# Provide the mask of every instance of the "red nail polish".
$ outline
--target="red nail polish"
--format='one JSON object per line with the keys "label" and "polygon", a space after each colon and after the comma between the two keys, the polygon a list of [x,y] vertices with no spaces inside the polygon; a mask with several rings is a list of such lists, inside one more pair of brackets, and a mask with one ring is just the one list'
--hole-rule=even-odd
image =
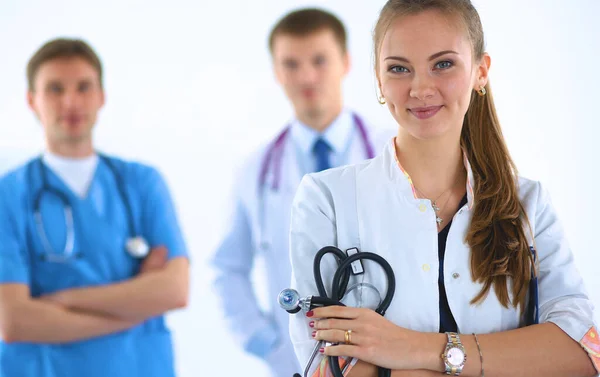
{"label": "red nail polish", "polygon": [[318,331],[313,331],[312,334],[313,339],[314,338],[317,332]]}
{"label": "red nail polish", "polygon": [[320,348],[319,351],[320,353],[324,353],[324,348]]}
{"label": "red nail polish", "polygon": [[314,328],[314,323],[316,322],[312,321],[310,322],[309,323],[309,327]]}
{"label": "red nail polish", "polygon": [[315,314],[314,313],[311,309],[311,311],[308,311],[306,314],[307,317],[311,317]]}

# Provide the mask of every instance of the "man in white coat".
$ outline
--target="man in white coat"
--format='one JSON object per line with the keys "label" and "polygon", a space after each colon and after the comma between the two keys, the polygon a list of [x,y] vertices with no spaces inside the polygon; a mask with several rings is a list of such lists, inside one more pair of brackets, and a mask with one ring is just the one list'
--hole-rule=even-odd
{"label": "man in white coat", "polygon": [[[268,364],[273,376],[288,377],[301,371],[289,337],[289,314],[277,306],[276,299],[279,292],[290,285],[291,269],[289,259],[289,228],[292,199],[304,174],[361,161],[372,157],[382,149],[386,141],[394,134],[394,130],[376,132],[365,124],[358,114],[343,107],[342,83],[350,68],[350,60],[346,45],[346,31],[341,21],[330,13],[317,9],[301,9],[288,14],[276,24],[271,33],[269,43],[276,77],[294,108],[295,118],[272,140],[247,159],[236,180],[232,202],[233,212],[226,232],[212,260],[218,272],[215,282],[215,288],[223,304],[224,313],[230,327],[245,351],[262,359]],[[264,258],[267,272],[268,292],[271,309],[268,313],[260,307],[251,279],[252,268],[256,257]]]}

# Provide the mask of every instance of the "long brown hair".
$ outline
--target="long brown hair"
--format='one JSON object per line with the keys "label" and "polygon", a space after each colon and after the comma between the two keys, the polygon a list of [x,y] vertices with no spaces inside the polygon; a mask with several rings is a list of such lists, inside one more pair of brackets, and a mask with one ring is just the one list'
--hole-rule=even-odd
{"label": "long brown hair", "polygon": [[[485,87],[487,94],[481,97],[473,90],[470,104],[464,119],[460,143],[466,153],[472,168],[474,181],[474,203],[473,214],[466,240],[471,249],[471,274],[474,281],[483,285],[478,295],[472,299],[471,304],[480,303],[493,287],[501,304],[506,307],[510,305],[519,306],[523,314],[531,277],[532,258],[525,230],[529,223],[523,206],[518,195],[518,180],[516,166],[511,158],[502,133],[489,83]],[[480,62],[485,52],[483,30],[478,13],[469,0],[389,0],[383,8],[374,31],[374,53],[376,73],[379,68],[379,54],[383,39],[392,22],[403,16],[412,15],[432,9],[454,17],[464,27],[471,42],[474,61]],[[508,292],[512,282],[512,292]]]}

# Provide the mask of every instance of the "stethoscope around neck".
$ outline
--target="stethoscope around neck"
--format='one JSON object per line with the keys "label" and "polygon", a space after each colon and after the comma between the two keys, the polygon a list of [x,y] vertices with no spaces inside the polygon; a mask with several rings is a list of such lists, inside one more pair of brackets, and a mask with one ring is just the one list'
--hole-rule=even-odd
{"label": "stethoscope around neck", "polygon": [[[271,172],[272,176],[270,188],[271,192],[279,192],[282,179],[282,163],[287,139],[291,131],[291,125],[287,125],[284,129],[271,143],[266,152],[262,161],[261,166],[258,184],[258,225],[259,229],[258,242],[259,246],[263,249],[268,248],[269,244],[265,236],[265,210],[264,206],[265,198],[265,191],[267,187],[269,172]],[[353,122],[359,134],[365,154],[369,160],[375,156],[374,149],[363,121],[356,113],[352,113]]]}
{"label": "stethoscope around neck", "polygon": [[[39,168],[39,172],[41,180],[41,186],[33,200],[33,209],[37,232],[40,238],[44,252],[41,256],[42,259],[51,262],[66,262],[82,257],[81,252],[75,254],[75,228],[73,211],[71,203],[67,195],[51,186],[48,181],[48,174],[41,157],[37,161]],[[126,251],[134,258],[144,258],[149,252],[150,248],[148,242],[136,231],[131,204],[126,193],[123,179],[119,173],[116,167],[108,157],[98,154],[99,160],[106,164],[109,168],[116,182],[120,197],[125,207],[128,225],[128,230],[130,235],[126,242],[125,247]],[[41,208],[41,202],[44,194],[52,194],[60,200],[63,206],[65,219],[66,235],[65,245],[62,252],[55,251],[50,242],[44,226]]]}

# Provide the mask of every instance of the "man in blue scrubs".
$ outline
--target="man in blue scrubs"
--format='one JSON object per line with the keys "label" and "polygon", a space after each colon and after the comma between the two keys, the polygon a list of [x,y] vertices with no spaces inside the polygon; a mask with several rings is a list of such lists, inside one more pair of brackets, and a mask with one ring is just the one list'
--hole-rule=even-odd
{"label": "man in blue scrubs", "polygon": [[188,265],[187,252],[167,186],[159,173],[151,167],[102,155],[93,150],[92,133],[98,112],[104,103],[101,62],[95,52],[81,40],[57,39],[47,43],[34,54],[28,65],[28,103],[44,128],[47,148],[41,156],[4,175],[0,181],[0,377],[126,376],[130,377],[175,376],[171,337],[163,316],[165,312],[186,306],[188,297]]}

